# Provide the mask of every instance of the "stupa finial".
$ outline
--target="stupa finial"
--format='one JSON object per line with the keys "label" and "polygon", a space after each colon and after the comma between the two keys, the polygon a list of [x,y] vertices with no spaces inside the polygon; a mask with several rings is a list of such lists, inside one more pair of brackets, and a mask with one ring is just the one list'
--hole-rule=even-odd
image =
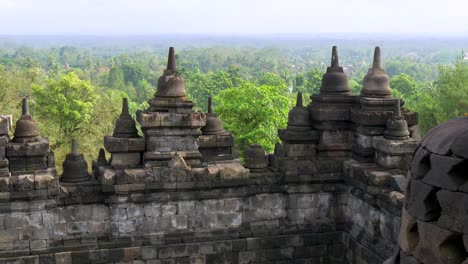
{"label": "stupa finial", "polygon": [[28,101],[26,97],[22,99],[22,115],[28,115],[30,114],[29,111]]}
{"label": "stupa finial", "polygon": [[78,152],[78,146],[77,142],[73,137],[71,144],[71,151],[72,155],[76,155],[80,154]]}
{"label": "stupa finial", "polygon": [[380,47],[376,46],[378,47],[375,47],[373,62],[373,66],[371,67],[376,68],[381,68],[381,56]]}
{"label": "stupa finial", "polygon": [[176,70],[176,66],[175,53],[174,47],[170,47],[169,50],[167,66],[167,70],[173,71]]}
{"label": "stupa finial", "polygon": [[333,46],[332,49],[331,66],[332,67],[339,67],[339,60],[337,46]]}
{"label": "stupa finial", "polygon": [[122,111],[121,115],[129,115],[128,99],[127,98],[123,98],[122,107]]}
{"label": "stupa finial", "polygon": [[296,107],[303,107],[303,103],[302,92],[299,91],[297,94]]}
{"label": "stupa finial", "polygon": [[397,118],[401,117],[401,110],[400,103],[400,99],[397,99],[396,104],[395,115]]}
{"label": "stupa finial", "polygon": [[212,98],[210,95],[208,98],[208,113],[213,113],[213,111]]}

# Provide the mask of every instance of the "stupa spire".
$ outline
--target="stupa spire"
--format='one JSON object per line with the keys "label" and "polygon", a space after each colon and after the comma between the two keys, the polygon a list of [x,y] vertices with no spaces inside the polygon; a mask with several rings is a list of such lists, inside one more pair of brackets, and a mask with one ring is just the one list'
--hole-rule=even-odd
{"label": "stupa spire", "polygon": [[169,50],[167,66],[167,70],[170,71],[174,71],[176,70],[176,66],[175,53],[174,47],[170,47]]}
{"label": "stupa spire", "polygon": [[373,68],[381,68],[381,56],[380,47],[376,46],[378,47],[375,47],[374,53],[373,64]]}
{"label": "stupa spire", "polygon": [[29,110],[28,102],[27,98],[23,98],[22,101],[22,115],[30,115]]}
{"label": "stupa spire", "polygon": [[71,153],[72,155],[76,155],[80,154],[78,152],[78,145],[76,139],[73,138],[71,142]]}
{"label": "stupa spire", "polygon": [[302,92],[298,92],[297,94],[296,107],[303,107],[303,103]]}
{"label": "stupa spire", "polygon": [[399,118],[400,116],[401,118],[401,112],[400,99],[397,99],[396,103],[395,116]]}
{"label": "stupa spire", "polygon": [[122,109],[122,111],[121,115],[129,115],[128,99],[127,98],[123,98]]}
{"label": "stupa spire", "polygon": [[212,98],[210,95],[208,98],[208,113],[213,113],[213,111]]}
{"label": "stupa spire", "polygon": [[332,49],[331,66],[332,67],[339,67],[339,60],[337,46],[333,46]]}

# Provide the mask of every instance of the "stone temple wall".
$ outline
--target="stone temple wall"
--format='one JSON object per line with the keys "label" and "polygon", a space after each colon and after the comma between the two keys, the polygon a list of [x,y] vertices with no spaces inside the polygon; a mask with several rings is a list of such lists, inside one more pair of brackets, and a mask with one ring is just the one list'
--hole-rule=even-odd
{"label": "stone temple wall", "polygon": [[[77,203],[61,194],[51,199],[36,198],[31,201],[15,201],[2,204],[0,216],[0,255],[7,264],[10,258],[28,263],[107,263],[130,262],[137,260],[149,263],[293,263],[375,263],[380,263],[391,254],[400,218],[369,204],[344,184],[331,183],[271,183],[271,175],[268,180],[262,179],[238,181],[233,184],[227,181],[223,187],[206,190],[193,190],[181,192],[136,192],[126,195],[96,195],[91,203],[83,202]],[[67,194],[66,187],[60,187]]]}
{"label": "stone temple wall", "polygon": [[276,144],[274,153],[268,155],[258,143],[247,147],[242,164],[235,149],[233,136],[224,129],[212,106],[210,97],[207,114],[193,111],[193,103],[186,98],[184,80],[177,74],[174,49],[170,48],[167,68],[159,80],[155,97],[149,100],[149,108],[136,114],[144,136],[139,135],[125,99],[112,136],[104,137],[104,146],[111,156],[107,159],[103,148],[89,170],[75,140],[63,164],[64,171],[60,178],[55,169],[55,159],[47,138],[42,138],[24,100],[23,113],[17,122],[14,134],[10,139],[11,118],[0,116],[0,263],[178,263],[263,263],[380,264],[392,255],[397,242],[410,161],[418,143],[417,114],[402,108],[403,103],[391,96],[388,77],[380,66],[380,49],[376,47],[373,66],[364,80],[364,87],[360,95],[351,95],[343,69],[339,65],[337,50],[334,46],[331,65],[324,76],[320,93],[312,96],[313,102],[308,106],[302,106],[302,94],[298,94],[296,105],[289,113],[287,128],[277,131],[281,142]]}

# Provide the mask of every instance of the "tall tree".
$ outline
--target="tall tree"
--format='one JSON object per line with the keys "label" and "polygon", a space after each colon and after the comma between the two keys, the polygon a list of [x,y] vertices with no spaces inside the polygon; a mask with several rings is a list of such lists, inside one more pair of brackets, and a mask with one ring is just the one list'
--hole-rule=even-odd
{"label": "tall tree", "polygon": [[272,151],[276,142],[278,141],[277,130],[286,126],[288,113],[292,105],[293,101],[284,94],[284,88],[280,86],[269,86],[265,85],[257,86],[251,83],[244,83],[242,86],[223,90],[215,98],[216,106],[215,110],[219,115],[226,129],[234,135],[236,144],[242,152],[249,144],[256,143],[262,144],[267,151]]}
{"label": "tall tree", "polygon": [[96,102],[98,94],[95,88],[91,85],[89,81],[85,81],[78,78],[75,73],[72,72],[62,76],[57,80],[49,80],[46,85],[42,86],[37,85],[33,85],[33,93],[35,105],[35,112],[42,121],[43,124],[50,128],[56,128],[56,136],[58,145],[68,141],[75,133],[79,132],[90,119],[93,111],[96,106]]}

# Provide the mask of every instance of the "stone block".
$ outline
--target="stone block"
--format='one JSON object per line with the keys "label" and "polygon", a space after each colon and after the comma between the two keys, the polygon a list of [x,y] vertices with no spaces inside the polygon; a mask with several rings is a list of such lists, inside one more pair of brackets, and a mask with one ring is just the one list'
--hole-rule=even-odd
{"label": "stone block", "polygon": [[372,141],[372,147],[380,151],[385,153],[397,155],[410,154],[414,153],[415,150],[419,142],[419,141],[411,139],[409,140],[392,140],[386,139],[381,136],[377,136],[379,137],[374,137]]}
{"label": "stone block", "polygon": [[111,153],[124,152],[128,152],[128,139],[126,138],[118,138],[110,136],[105,136],[104,139],[104,146],[107,151]]}
{"label": "stone block", "polygon": [[293,143],[308,143],[313,144],[317,143],[317,142],[319,138],[319,134],[317,130],[301,131],[294,131],[287,129],[279,129],[278,131],[278,135],[279,137],[283,142],[295,144]]}
{"label": "stone block", "polygon": [[9,166],[2,168],[0,168],[0,177],[7,177],[11,176],[11,174],[9,170]]}
{"label": "stone block", "polygon": [[128,141],[128,151],[131,152],[141,152],[145,150],[145,139],[143,138],[129,138]]}
{"label": "stone block", "polygon": [[[400,260],[399,258],[400,263],[398,264],[421,264],[411,256],[408,255],[403,252],[400,252],[400,256],[399,254]],[[395,264],[397,264],[396,262]]]}
{"label": "stone block", "polygon": [[22,171],[20,172],[26,171],[26,158],[24,157],[11,157],[13,158],[9,158],[9,167],[11,172],[13,172]]}
{"label": "stone block", "polygon": [[320,121],[345,121],[349,120],[350,116],[350,112],[349,108],[334,108],[316,107],[310,108],[311,117],[313,120]]}
{"label": "stone block", "polygon": [[124,248],[124,253],[123,260],[124,262],[128,262],[139,259],[141,256],[141,248],[139,247],[133,247],[129,248]]}
{"label": "stone block", "polygon": [[147,183],[154,182],[154,177],[152,173],[152,170],[148,168],[140,168],[136,169],[124,169],[124,174],[127,181],[127,182],[132,183]]}
{"label": "stone block", "polygon": [[198,143],[195,137],[191,135],[187,136],[175,136],[155,137],[151,137],[147,138],[147,151],[154,152],[159,152],[182,151],[198,151]]}
{"label": "stone block", "polygon": [[58,188],[58,179],[55,177],[51,175],[45,175],[47,174],[43,175],[35,175],[34,180],[34,186],[36,190],[51,188]]}
{"label": "stone block", "polygon": [[26,170],[29,171],[42,170],[47,169],[47,158],[46,156],[32,157],[28,157],[30,156],[26,157]]}
{"label": "stone block", "polygon": [[431,221],[437,219],[440,215],[441,208],[436,196],[437,190],[435,187],[425,184],[418,180],[412,179],[409,184],[408,190],[406,194],[406,208],[409,214],[415,217],[420,220],[425,221]]}
{"label": "stone block", "polygon": [[26,143],[27,148],[26,149],[26,156],[30,157],[35,156],[40,156],[42,157],[47,156],[50,150],[49,145],[49,143],[47,139],[42,139],[41,141],[35,142]]}
{"label": "stone block", "polygon": [[391,169],[400,169],[405,170],[409,169],[410,164],[412,159],[412,156],[408,154],[404,155],[395,155],[384,152],[377,150],[375,152],[375,163],[384,168]]}
{"label": "stone block", "polygon": [[57,253],[55,254],[55,258],[56,264],[68,264],[72,263],[72,257],[71,252],[63,252],[61,253]]}
{"label": "stone block", "polygon": [[101,249],[99,250],[90,250],[89,253],[89,259],[90,263],[97,264],[103,264],[108,263],[108,257],[109,251],[106,249]]}
{"label": "stone block", "polygon": [[463,240],[462,235],[446,229],[441,228],[433,224],[420,221],[418,221],[419,242],[415,249],[413,256],[417,261],[424,263],[438,264],[457,263],[461,263],[466,257],[467,253],[463,246]]}
{"label": "stone block", "polygon": [[171,220],[171,224],[174,229],[186,229],[188,226],[188,216],[186,215],[173,215]]}
{"label": "stone block", "polygon": [[123,152],[121,153],[130,152],[141,152],[145,150],[145,140],[142,138],[119,138],[108,136],[107,135],[104,139],[104,146],[108,152],[112,153],[116,153]]}
{"label": "stone block", "polygon": [[146,113],[144,112],[137,112],[137,119],[139,123],[140,123],[142,127],[157,127],[161,126],[161,117],[159,112]]}
{"label": "stone block", "polygon": [[4,146],[0,145],[0,161],[1,159],[0,166],[2,167],[6,165],[8,166],[8,164],[4,164],[8,162],[7,160],[6,151],[6,146]]}
{"label": "stone block", "polygon": [[144,208],[144,213],[145,217],[159,217],[161,214],[161,206],[158,204],[152,204],[150,205],[145,205]]}
{"label": "stone block", "polygon": [[321,132],[320,137],[319,144],[318,146],[319,150],[336,151],[340,151],[351,150],[353,139],[354,141],[354,136],[352,131],[344,130],[330,129],[332,130],[325,130]]}
{"label": "stone block", "polygon": [[355,136],[355,140],[357,145],[364,149],[368,149],[372,148],[372,142],[373,136],[369,135],[362,134],[360,133],[356,133]]}
{"label": "stone block", "polygon": [[0,192],[9,192],[10,190],[10,177],[0,177]]}
{"label": "stone block", "polygon": [[10,177],[10,187],[12,191],[29,191],[34,190],[34,178],[35,178],[34,174],[25,174],[27,175],[22,174],[24,175]]}
{"label": "stone block", "polygon": [[112,169],[105,169],[103,174],[101,178],[101,183],[104,185],[114,185],[116,182],[116,171]]}
{"label": "stone block", "polygon": [[175,204],[165,204],[167,205],[162,205],[161,208],[162,216],[171,216],[176,214],[177,212],[177,205]]}
{"label": "stone block", "polygon": [[0,116],[0,136],[8,136],[9,134],[9,130],[11,127],[11,116],[2,116],[4,115]]}
{"label": "stone block", "polygon": [[41,254],[43,255],[39,255],[39,263],[42,264],[54,264],[56,263],[55,259],[55,255],[53,254]]}
{"label": "stone block", "polygon": [[417,220],[413,217],[404,209],[402,211],[402,216],[399,239],[399,243],[401,250],[407,254],[412,255],[416,247],[419,242],[419,235],[418,231]]}
{"label": "stone block", "polygon": [[294,259],[305,259],[317,257],[326,256],[327,252],[327,248],[326,245],[317,245],[319,246],[301,247],[296,247],[294,255]]}
{"label": "stone block", "polygon": [[50,168],[55,168],[55,158],[54,151],[53,153],[52,151],[48,153],[47,158],[47,167]]}
{"label": "stone block", "polygon": [[457,191],[459,187],[468,181],[468,178],[466,174],[466,170],[457,172],[456,170],[457,166],[461,165],[465,160],[454,157],[448,156],[443,156],[432,154],[430,157],[430,164],[433,164],[428,172],[422,180],[424,183],[451,191]]}
{"label": "stone block", "polygon": [[37,142],[21,143],[15,143],[11,142],[7,144],[6,150],[8,158],[13,157],[35,157],[42,156],[42,157],[46,156],[49,151],[50,151],[49,147],[49,143],[47,139],[43,139],[43,140]]}
{"label": "stone block", "polygon": [[256,251],[242,251],[240,252],[239,253],[239,259],[238,257],[239,263],[257,263],[261,262],[261,256],[260,252]]}
{"label": "stone block", "polygon": [[243,178],[247,175],[247,171],[241,164],[237,163],[221,163],[216,165],[218,169],[219,173],[219,177],[223,180],[236,179]]}
{"label": "stone block", "polygon": [[440,205],[441,211],[437,224],[438,225],[445,228],[460,232],[468,232],[468,194],[463,193],[459,192],[454,192],[443,190],[437,191],[437,199]]}
{"label": "stone block", "polygon": [[[380,126],[385,127],[387,120],[393,115],[392,111],[382,111],[385,109],[379,108],[378,111],[368,111],[364,110],[352,111],[351,114],[351,120],[356,123],[363,126],[369,126],[373,127]],[[390,106],[394,108],[394,105]],[[364,105],[361,106],[365,107]],[[376,109],[371,109],[374,110]]]}
{"label": "stone block", "polygon": [[134,153],[112,153],[110,162],[111,166],[119,167],[119,166],[123,167],[130,166],[136,166],[141,164],[141,153],[136,152]]}
{"label": "stone block", "polygon": [[416,179],[420,179],[424,177],[428,173],[431,168],[431,166],[430,157],[431,153],[425,149],[421,147],[419,147],[415,153],[414,157],[411,164],[411,172],[412,178]]}
{"label": "stone block", "polygon": [[311,160],[288,160],[283,162],[279,169],[287,176],[296,175],[302,176],[305,175],[314,175],[314,176],[318,175],[318,169],[319,171],[318,165],[315,161]]}
{"label": "stone block", "polygon": [[240,213],[218,213],[216,218],[216,222],[218,226],[224,228],[235,227],[239,226],[242,222],[242,214]]}
{"label": "stone block", "polygon": [[289,157],[311,157],[316,156],[316,145],[314,144],[293,144],[283,143],[286,152],[286,156]]}
{"label": "stone block", "polygon": [[90,219],[92,220],[99,221],[103,221],[109,219],[109,209],[107,206],[103,205],[96,205],[91,208],[91,214]]}
{"label": "stone block", "polygon": [[137,219],[143,217],[144,213],[143,208],[142,206],[132,205],[127,208],[127,215],[128,219],[136,218]]}
{"label": "stone block", "polygon": [[33,249],[45,249],[47,246],[46,240],[34,240],[30,242],[30,248]]}

